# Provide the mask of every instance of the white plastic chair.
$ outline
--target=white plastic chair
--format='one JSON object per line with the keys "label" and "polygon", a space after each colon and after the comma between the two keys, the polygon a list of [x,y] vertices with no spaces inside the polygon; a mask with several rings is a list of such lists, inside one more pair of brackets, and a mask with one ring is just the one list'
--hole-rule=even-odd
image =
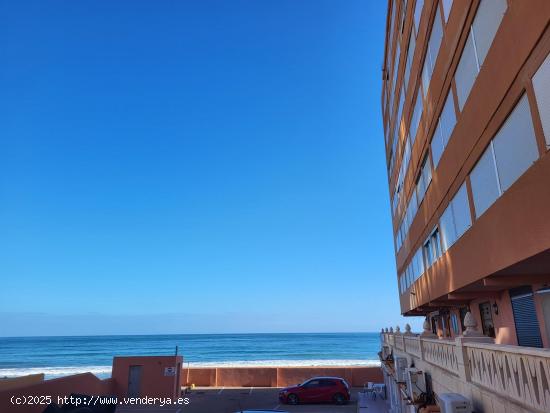
{"label": "white plastic chair", "polygon": [[377,396],[375,387],[373,382],[367,382],[364,386],[363,390],[365,394],[369,394],[370,395],[372,400],[376,400],[376,396]]}

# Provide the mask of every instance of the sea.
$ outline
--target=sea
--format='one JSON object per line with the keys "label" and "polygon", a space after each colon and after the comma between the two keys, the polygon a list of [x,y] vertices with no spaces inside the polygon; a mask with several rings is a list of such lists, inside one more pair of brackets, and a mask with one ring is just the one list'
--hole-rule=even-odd
{"label": "sea", "polygon": [[173,355],[177,352],[184,357],[184,366],[196,367],[275,366],[372,366],[379,365],[377,353],[380,349],[380,333],[279,333],[275,334],[192,334],[170,335],[134,335],[51,337],[18,337],[0,338],[0,377],[12,377],[43,372],[47,379],[84,372],[90,372],[101,378],[111,377],[112,356],[153,355]]}

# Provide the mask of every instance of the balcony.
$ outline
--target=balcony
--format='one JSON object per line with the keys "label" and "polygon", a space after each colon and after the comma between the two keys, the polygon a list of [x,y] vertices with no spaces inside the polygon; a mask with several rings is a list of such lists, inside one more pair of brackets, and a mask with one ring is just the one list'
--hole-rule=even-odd
{"label": "balcony", "polygon": [[403,335],[398,329],[395,333],[386,330],[381,333],[382,345],[391,349],[393,354],[406,355],[418,365],[424,365],[426,370],[436,374],[442,370],[447,378],[456,377],[457,389],[477,388],[497,398],[522,406],[530,411],[541,412],[550,412],[550,349],[542,349],[527,347],[492,344],[490,339],[477,334],[466,334],[454,340],[438,339],[429,332],[429,326],[425,326],[425,332],[420,335],[411,333],[409,327]]}

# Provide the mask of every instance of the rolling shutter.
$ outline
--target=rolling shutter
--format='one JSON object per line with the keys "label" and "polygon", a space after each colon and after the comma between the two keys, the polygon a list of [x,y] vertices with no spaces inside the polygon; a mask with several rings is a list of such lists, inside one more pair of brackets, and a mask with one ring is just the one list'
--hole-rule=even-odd
{"label": "rolling shutter", "polygon": [[522,287],[509,291],[511,299],[517,337],[518,341],[518,345],[523,346],[543,348],[543,345],[540,333],[540,328],[535,309],[533,293],[531,287]]}

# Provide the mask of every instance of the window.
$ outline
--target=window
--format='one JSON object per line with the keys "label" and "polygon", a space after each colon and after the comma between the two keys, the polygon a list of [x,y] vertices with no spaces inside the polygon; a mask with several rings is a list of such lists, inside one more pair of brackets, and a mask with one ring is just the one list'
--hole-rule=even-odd
{"label": "window", "polygon": [[405,94],[403,88],[401,88],[400,95],[400,97],[398,109],[395,126],[394,135],[394,139],[393,148],[396,149],[396,146],[399,141],[400,137],[400,131],[402,116],[402,111],[404,103]]}
{"label": "window", "polygon": [[448,18],[450,13],[451,7],[452,9],[453,0],[443,0],[442,4],[443,8],[444,15],[445,21],[446,23],[448,20]]}
{"label": "window", "polygon": [[506,0],[481,0],[472,25],[471,29],[455,74],[455,81],[457,86],[459,106],[462,111],[464,105],[495,36],[507,7]]}
{"label": "window", "polygon": [[439,230],[436,228],[428,238],[425,242],[423,247],[424,251],[424,255],[426,263],[426,268],[430,267],[437,259],[441,254],[441,246],[440,241]]}
{"label": "window", "polygon": [[547,147],[550,147],[550,55],[548,55],[545,60],[537,71],[533,78],[533,86],[544,133]]}
{"label": "window", "polygon": [[438,122],[438,125],[434,133],[431,144],[432,154],[432,158],[434,163],[434,167],[437,167],[438,163],[445,148],[448,142],[456,124],[456,118],[452,88],[450,89],[448,94]]}
{"label": "window", "polygon": [[458,238],[455,227],[453,213],[451,203],[443,213],[440,218],[439,226],[441,230],[441,234],[443,251],[447,251],[454,243]]}
{"label": "window", "polygon": [[405,215],[405,233],[408,233],[408,231],[410,227],[418,209],[418,206],[416,196],[414,192],[413,192],[408,204],[407,209]]}
{"label": "window", "polygon": [[400,31],[403,32],[404,28],[405,19],[406,13],[407,4],[407,0],[403,0],[401,8],[401,18]]}
{"label": "window", "polygon": [[528,100],[525,94],[520,100],[493,140],[493,145],[501,191],[502,192],[506,191],[538,158],[538,150],[536,142]]}
{"label": "window", "polygon": [[431,78],[436,62],[442,39],[443,35],[442,23],[438,9],[435,16],[428,44],[429,60],[430,64],[429,67],[430,71],[429,73]]}
{"label": "window", "polygon": [[471,225],[471,219],[467,193],[466,184],[464,183],[449,204],[447,208],[442,215],[440,219],[440,223],[439,227],[441,231],[441,235],[443,251],[448,250],[463,234]]}
{"label": "window", "polygon": [[416,0],[415,8],[414,13],[414,23],[416,31],[416,35],[418,34],[418,30],[424,2],[424,0]]}
{"label": "window", "polygon": [[389,32],[390,32],[389,37],[389,42],[388,55],[391,60],[392,52],[392,45],[395,17],[396,7],[396,1],[393,1],[391,5],[392,8],[391,13],[390,29]]}
{"label": "window", "polygon": [[405,140],[405,147],[401,164],[400,173],[401,176],[404,181],[408,168],[408,165],[410,160],[411,148],[408,137]]}
{"label": "window", "polygon": [[481,216],[494,201],[499,197],[500,193],[499,187],[497,179],[492,147],[492,142],[485,151],[470,174],[474,205],[475,207],[476,217]]}
{"label": "window", "polygon": [[415,254],[413,258],[413,265],[415,277],[415,279],[418,279],[424,272],[424,264],[423,259],[422,250],[420,247]]}
{"label": "window", "polygon": [[474,34],[476,49],[479,65],[482,66],[486,56],[495,36],[507,7],[507,0],[481,0],[472,25],[472,30]]}
{"label": "window", "polygon": [[443,35],[443,30],[440,16],[439,9],[437,9],[428,43],[428,49],[425,56],[423,65],[422,74],[423,95],[426,96],[431,78],[437,58]]}
{"label": "window", "polygon": [[404,86],[407,87],[409,81],[410,71],[412,63],[414,57],[415,47],[415,38],[411,32],[411,34],[409,40],[405,70],[404,77]]}
{"label": "window", "polygon": [[441,247],[439,230],[437,229],[432,233],[431,237],[433,252],[434,257],[434,261],[441,256]]}
{"label": "window", "polygon": [[411,144],[414,144],[423,109],[422,104],[422,98],[419,98],[420,92],[418,89],[415,99],[415,102],[409,130],[411,140]]}
{"label": "window", "polygon": [[527,98],[524,94],[520,100],[495,136],[470,175],[476,215],[478,217],[506,190],[538,159],[538,151]]}
{"label": "window", "polygon": [[416,194],[419,205],[422,201],[428,187],[431,181],[432,176],[431,172],[431,168],[428,155],[426,154],[423,161],[420,169],[420,173],[416,183]]}
{"label": "window", "polygon": [[423,248],[424,250],[424,254],[426,265],[426,267],[430,267],[433,261],[434,261],[432,251],[431,242],[431,238],[427,238],[429,239],[425,241]]}
{"label": "window", "polygon": [[453,215],[457,239],[461,237],[472,225],[471,218],[470,209],[466,185],[465,182],[458,191],[452,201],[452,205]]}
{"label": "window", "polygon": [[400,189],[397,185],[394,191],[394,195],[392,201],[392,213],[394,217],[396,214],[397,207],[399,202],[400,192],[399,194]]}
{"label": "window", "polygon": [[422,86],[423,96],[425,99],[428,90],[430,79],[430,77],[428,73],[428,69],[427,67],[429,63],[427,58],[425,58],[423,65],[422,72],[421,77],[422,75]]}
{"label": "window", "polygon": [[524,95],[514,109],[480,159],[471,174],[472,190],[477,218],[506,190],[513,184],[538,157],[538,152],[527,97]]}
{"label": "window", "polygon": [[400,52],[400,47],[398,42],[396,51],[395,60],[393,67],[393,76],[391,92],[390,99],[390,113],[393,113],[393,109],[395,94],[395,89],[396,85],[399,66]]}
{"label": "window", "polygon": [[461,57],[455,73],[455,80],[459,105],[461,111],[465,102],[476,79],[479,68],[477,60],[472,32],[471,31],[468,37]]}
{"label": "window", "polygon": [[403,293],[424,273],[424,265],[423,261],[422,248],[419,248],[414,255],[402,274],[400,275],[399,280],[400,288],[400,292]]}
{"label": "window", "polygon": [[393,169],[395,158],[397,151],[397,147],[399,140],[400,142],[400,138],[401,132],[400,134],[401,120],[402,112],[404,101],[404,91],[403,86],[401,89],[399,105],[395,124],[393,138],[391,155],[390,162],[390,172],[393,172]]}
{"label": "window", "polygon": [[416,194],[413,192],[408,204],[406,210],[399,228],[399,240],[397,243],[397,250],[399,250],[402,245],[402,241],[406,238],[411,224],[418,210],[418,206],[416,198]]}

